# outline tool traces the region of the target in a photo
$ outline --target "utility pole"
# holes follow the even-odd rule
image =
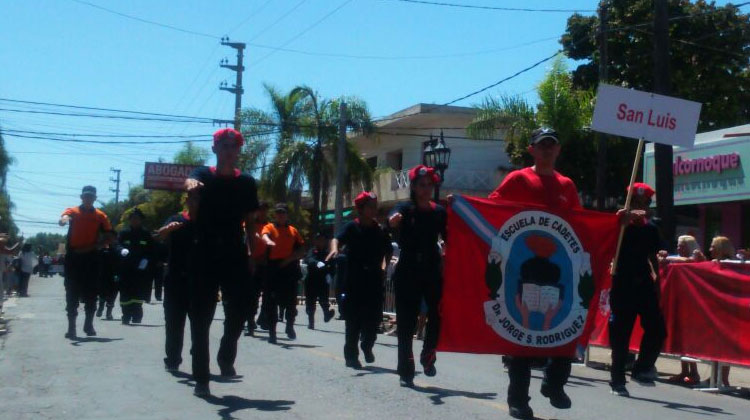
[[[655,166],[657,213],[661,220],[661,226],[662,234],[669,244],[670,251],[674,249],[675,228],[674,205],[674,183],[672,167],[673,163],[673,150],[671,145],[654,144],[655,150]],[[659,94],[670,95],[671,85],[669,62],[669,21],[667,0],[654,0],[654,91]]]
[[[228,64],[228,60],[225,58],[221,60],[220,67],[232,70],[236,73],[236,82],[232,87],[228,87],[227,82],[222,82],[219,89],[235,94],[235,104],[234,127],[237,131],[241,131],[241,98],[244,91],[242,83],[242,75],[244,71],[243,61],[246,44],[237,42],[230,42],[228,37],[224,36],[221,40],[221,45],[228,46],[237,50],[237,60],[236,65],[232,65]]]
[[[607,152],[608,140],[606,134],[597,132],[597,159],[595,192],[597,204],[597,209],[601,211],[605,210],[606,192],[606,186]],[[600,2],[598,11],[599,15],[599,83],[606,83],[608,79],[608,73],[607,69],[608,65],[607,42],[608,37],[607,28],[608,1],[604,0]]]
[[[110,191],[115,192],[115,202],[119,204],[120,182],[121,169],[111,168],[110,171],[116,174],[116,177],[112,177],[110,178],[110,182],[114,182],[115,186],[114,188],[110,188]]]
[[[337,154],[336,190],[334,217],[334,225],[336,234],[340,233],[343,223],[343,199],[344,187],[345,169],[346,145],[347,109],[346,103],[342,100],[339,109],[339,138]]]

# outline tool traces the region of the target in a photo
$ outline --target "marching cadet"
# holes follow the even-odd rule
[[[527,151],[535,161],[533,166],[511,172],[503,180],[501,184],[489,197],[490,199],[545,206],[553,209],[566,210],[582,208],[576,187],[572,180],[555,171],[555,164],[562,148],[555,130],[548,128],[538,128],[532,132]],[[534,418],[533,412],[529,404],[529,390],[532,365],[542,361],[546,364],[541,390],[542,394],[550,399],[550,404],[557,408],[566,409],[571,407],[571,400],[564,391],[564,386],[567,382],[571,371],[571,359],[557,357],[544,359],[515,356],[506,356],[503,361],[507,365],[509,378],[508,397],[509,413],[513,418],[528,419]]]
[[[639,314],[644,332],[638,356],[632,370],[631,379],[652,386],[656,375],[654,367],[666,335],[665,321],[660,310],[658,294],[658,262],[657,255],[663,244],[658,228],[647,215],[655,192],[649,185],[642,183],[634,183],[631,203],[632,211],[621,210],[618,214],[626,227],[615,272],[612,279],[612,287],[610,293],[610,308],[609,331],[612,354],[611,380],[610,384],[613,395],[629,397],[629,393],[626,388],[625,369],[629,352],[629,343],[636,318]]]
[[[261,311],[257,321],[255,317],[258,311],[260,296],[265,287],[267,274],[268,249],[260,234],[260,232],[267,223],[267,215],[269,207],[268,202],[260,202],[255,217],[257,229],[255,235],[255,249],[251,257],[254,263],[254,269],[252,287],[253,289],[250,298],[250,304],[248,310],[246,336],[253,336],[256,329],[259,325],[263,329],[267,329],[267,323],[265,320],[265,314]]]
[[[359,217],[345,225],[332,242],[331,251],[327,258],[328,262],[338,256],[340,247],[345,247],[348,270],[342,290],[346,297],[340,310],[345,315],[345,337],[344,354],[346,366],[358,369],[362,367],[359,358],[358,343],[361,339],[361,347],[367,363],[374,363],[375,359],[373,348],[376,340],[378,327],[382,320],[382,312],[384,296],[384,270],[386,258],[390,258],[392,250],[389,237],[376,220],[377,210],[377,196],[371,192],[363,192],[356,197],[354,203]]]
[[[68,208],[63,212],[59,221],[60,227],[69,224],[66,247],[65,271],[66,310],[68,318],[68,330],[64,337],[71,339],[76,339],[76,321],[79,303],[83,300],[85,312],[84,332],[89,336],[95,336],[96,332],[93,326],[93,321],[96,309],[97,287],[99,271],[99,258],[98,249],[112,242],[113,236],[112,227],[105,213],[93,206],[96,199],[96,188],[92,186],[84,186],[80,197],[82,202],[80,206]]]
[[[157,233],[159,237],[168,246],[168,263],[164,286],[165,334],[166,332],[165,348],[166,356],[164,360],[166,371],[176,371],[182,361],[182,351],[184,335],[184,329],[190,305],[189,281],[190,263],[191,259],[197,257],[194,253],[195,229],[194,221],[197,216],[199,197],[198,190],[192,190],[187,197],[186,203],[187,210],[169,218],[161,229]]]
[[[188,178],[184,184],[189,194],[196,190],[200,193],[198,216],[195,220],[196,237],[194,267],[191,271],[191,295],[190,317],[192,344],[192,363],[193,377],[196,382],[194,394],[200,397],[208,397],[210,393],[209,333],[216,307],[217,292],[221,289],[225,319],[224,330],[217,358],[221,376],[230,378],[237,376],[234,366],[237,350],[237,344],[247,317],[247,309],[251,292],[252,255],[254,249],[255,215],[258,205],[256,184],[254,178],[238,169],[238,160],[245,138],[237,130],[226,128],[214,132],[212,150],[216,156],[217,163],[215,167],[198,167]]]
[[[324,313],[324,322],[328,322],[335,316],[335,311],[330,309],[329,294],[329,285],[327,281],[327,277],[332,274],[333,270],[332,262],[328,262],[327,258],[329,254],[327,238],[322,234],[317,234],[314,240],[314,246],[310,250],[304,260],[304,262],[307,266],[307,274],[305,282],[306,312],[308,316],[308,329],[314,329],[314,317],[316,310],[316,303],[319,303]]]
[[[145,216],[141,210],[136,207],[128,216],[129,227],[120,232],[118,240],[121,258],[120,267],[120,300],[122,312],[122,323],[127,325],[131,322],[138,324],[143,320],[143,303],[151,292],[151,273],[149,269],[154,253],[154,242],[150,233],[142,227]]]
[[[96,317],[102,317],[106,305],[106,320],[113,320],[113,310],[118,293],[117,270],[117,261],[118,263],[117,251],[114,247],[106,246],[100,250],[100,260],[99,289],[99,306],[96,313]]]
[[[426,376],[436,376],[436,350],[440,326],[440,318],[438,308],[442,292],[442,261],[438,243],[439,237],[446,238],[446,228],[447,214],[445,208],[431,201],[435,186],[441,180],[433,168],[418,165],[409,171],[411,194],[410,200],[397,205],[389,219],[390,226],[398,231],[398,243],[401,250],[400,257],[393,276],[395,285],[398,339],[398,370],[401,386],[412,387],[415,369],[412,347],[414,333],[423,298],[428,310],[426,332],[420,359]]]
[[[276,344],[276,325],[278,321],[278,314],[277,305],[285,310],[286,326],[286,333],[289,339],[296,340],[296,333],[294,329],[294,322],[297,314],[296,301],[297,285],[301,275],[299,260],[304,254],[304,242],[296,228],[288,222],[288,208],[286,204],[280,203],[275,206],[274,222],[263,227],[261,234],[264,241],[269,249],[269,255],[266,290],[263,295],[263,311],[266,315],[269,329],[269,343]]]

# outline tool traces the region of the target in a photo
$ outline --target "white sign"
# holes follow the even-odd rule
[[[658,143],[690,148],[693,146],[700,114],[701,104],[696,102],[604,84],[600,84],[598,90],[592,125],[593,130],[614,135],[645,140]]]

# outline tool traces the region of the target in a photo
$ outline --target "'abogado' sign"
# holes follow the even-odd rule
[[[184,189],[184,183],[186,179],[198,166],[190,165],[150,162],[145,164],[144,188],[148,189],[152,189],[176,191],[180,191]]]

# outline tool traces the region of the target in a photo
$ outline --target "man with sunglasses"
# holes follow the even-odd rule
[[[243,329],[252,288],[251,268],[255,233],[255,213],[259,206],[255,180],[237,168],[239,154],[244,141],[242,134],[232,128],[217,130],[213,137],[213,151],[218,159],[216,167],[198,167],[186,181],[185,186],[189,194],[199,191],[198,214],[195,220],[195,255],[201,256],[191,261],[191,295],[190,318],[192,342],[193,376],[196,382],[195,395],[203,397],[209,396],[209,332],[216,306],[217,291],[221,289],[225,317],[224,332],[217,358],[222,377],[236,377],[234,366],[237,349],[237,342]]]
[[[497,189],[488,198],[501,201],[542,206],[552,209],[562,210],[581,209],[581,205],[576,187],[572,180],[555,171],[555,164],[562,148],[555,130],[548,128],[538,128],[532,132],[527,150],[534,162],[533,166],[514,171],[507,175]],[[571,369],[571,359],[558,357],[542,359],[514,356],[505,357],[510,382],[508,390],[508,401],[511,417],[523,419],[533,419],[533,412],[528,403],[530,399],[528,392],[530,383],[532,365],[541,362],[546,364],[541,390],[542,395],[549,398],[552,406],[561,409],[570,408],[571,402],[563,388],[568,379]]]

